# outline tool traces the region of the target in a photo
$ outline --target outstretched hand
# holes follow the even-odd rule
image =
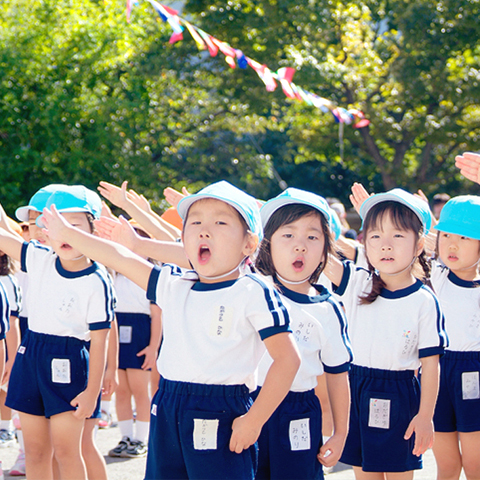
[[[470,180],[479,184],[480,184],[480,154],[469,152],[465,152],[464,154],[455,157],[455,163],[456,167],[460,169],[460,173],[465,177]]]
[[[165,188],[163,193],[164,193],[165,198],[172,206],[176,208],[179,202],[186,196],[191,195],[185,187],[182,187],[182,193],[181,193],[174,189],[170,187],[166,187],[168,188]]]
[[[54,240],[59,241],[63,239],[63,236],[66,229],[71,228],[71,226],[65,219],[58,211],[55,206],[56,205],[51,205],[50,209],[46,208],[43,209],[43,222],[45,225],[44,231],[50,240]]]
[[[118,219],[101,216],[100,219],[94,221],[95,227],[98,234],[101,238],[113,241],[122,245],[133,251],[138,237],[134,229],[122,215]]]
[[[114,185],[104,181],[101,181],[99,184],[98,190],[102,196],[108,200],[114,205],[124,210],[126,206],[127,202],[127,191],[128,181],[124,181],[120,187]]]
[[[357,213],[359,213],[361,205],[365,200],[371,196],[364,187],[361,183],[355,182],[351,188],[352,193],[349,197],[350,200]]]

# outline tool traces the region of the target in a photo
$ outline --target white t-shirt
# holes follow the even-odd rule
[[[352,352],[347,332],[346,320],[342,308],[327,289],[320,285],[316,286],[318,293],[314,297],[298,293],[288,289],[282,285],[277,285],[283,302],[289,305],[290,321],[291,328],[301,355],[301,364],[291,387],[289,391],[300,392],[311,390],[317,386],[317,377],[325,372],[335,374],[348,371],[352,358]],[[273,361],[267,351],[260,362],[258,380],[259,385],[263,385],[268,371]]]
[[[371,274],[367,270],[355,266],[350,262],[345,262],[342,280],[336,291],[342,298],[346,311],[348,330],[354,354],[354,364],[372,368],[388,370],[414,370],[420,367],[420,358],[442,354],[448,343],[444,327],[444,320],[438,301],[433,292],[420,281],[407,288],[395,291],[384,289],[373,303],[361,306],[358,298],[371,292],[372,280]]]
[[[117,273],[114,278],[115,289],[117,300],[115,310],[115,312],[128,313],[138,313],[150,315],[151,312],[150,307],[151,303],[146,297],[145,290],[143,289],[126,277]]]
[[[70,336],[86,341],[90,340],[90,330],[97,330],[110,328],[110,324],[114,317],[114,310],[115,299],[112,279],[103,266],[95,262],[87,269],[77,272],[66,271],[62,266],[58,257],[52,250],[32,242],[22,244],[21,269],[29,275],[29,330],[39,333],[61,336]]]
[[[18,269],[14,275],[20,288],[20,291],[22,296],[21,309],[19,315],[20,316],[28,319],[28,306],[27,308],[28,300],[27,302],[28,294],[27,295],[28,287],[28,275],[24,272]]]
[[[466,281],[459,278],[445,266],[434,261],[432,263],[431,283],[438,298],[445,317],[445,328],[448,335],[449,343],[448,350],[455,351],[480,351],[480,281]]]
[[[18,317],[20,312],[22,308],[22,293],[17,280],[14,275],[10,274],[8,275],[0,276],[0,283],[2,283],[6,293],[10,309],[10,315],[13,316]]]
[[[10,311],[6,293],[4,287],[0,282],[0,340],[5,339],[5,334],[9,329],[9,325]]]
[[[266,349],[261,339],[289,330],[289,315],[276,290],[255,274],[248,274],[235,280],[211,284],[199,282],[197,274],[192,271],[184,272],[178,267],[171,265],[153,268],[149,281],[147,297],[162,309],[163,341],[157,364],[159,373],[168,380],[205,384],[230,385],[246,385],[252,392],[256,387],[256,369]]]

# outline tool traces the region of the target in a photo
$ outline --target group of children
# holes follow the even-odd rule
[[[120,382],[117,410],[124,429],[131,428],[131,395],[137,406],[137,434],[124,435],[116,453],[123,457],[147,450],[143,445],[149,423],[146,479],[198,478],[323,479],[322,466],[331,467],[339,460],[353,466],[357,480],[409,480],[422,465],[421,455],[432,445],[440,479],[459,478],[462,467],[468,480],[480,478],[480,303],[480,216],[480,196],[458,196],[446,203],[434,231],[427,202],[400,189],[370,196],[358,183],[352,189],[352,202],[362,218],[363,245],[356,246],[354,255],[338,255],[339,219],[321,196],[291,187],[261,206],[253,197],[222,180],[192,195],[176,193],[175,207],[183,222],[181,232],[151,211],[146,200],[134,192],[102,182],[99,192],[134,219],[135,223],[111,215],[95,193],[81,186],[50,185],[36,194],[27,208],[33,241],[26,243],[15,233],[0,208],[0,251],[19,263],[29,282],[23,298],[28,310],[28,328],[17,351],[9,383],[6,405],[19,412],[25,444],[27,478],[106,478],[103,459],[95,447],[93,432],[99,415],[101,390],[112,394],[118,366]],[[160,379],[146,418],[144,397],[155,358]],[[1,337],[5,337],[10,313],[5,290],[0,287]],[[331,434],[322,439],[322,413],[331,420]],[[478,161],[474,154],[465,154],[465,163]],[[433,235],[435,251],[427,250]],[[119,362],[117,336],[122,351]]]

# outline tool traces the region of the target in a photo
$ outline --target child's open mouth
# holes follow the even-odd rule
[[[457,261],[458,259],[458,257],[454,255],[449,255],[448,258],[450,261]]]
[[[208,246],[204,245],[201,245],[199,249],[198,257],[200,264],[206,264],[210,258],[211,256],[211,252]]]
[[[293,266],[295,271],[302,271],[304,266],[304,261],[301,259],[297,259],[294,263],[293,261]]]
[[[69,244],[63,243],[65,244],[62,244],[60,248],[63,250],[71,250],[72,248]]]
[[[386,258],[382,258],[381,261],[384,262],[392,262],[395,260],[391,257],[384,257]]]

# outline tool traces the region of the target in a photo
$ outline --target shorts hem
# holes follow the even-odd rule
[[[414,465],[390,466],[368,465],[362,465],[361,467],[363,471],[368,472],[381,472],[394,473],[398,473],[416,470],[419,470],[423,468],[423,464],[418,464]]]

